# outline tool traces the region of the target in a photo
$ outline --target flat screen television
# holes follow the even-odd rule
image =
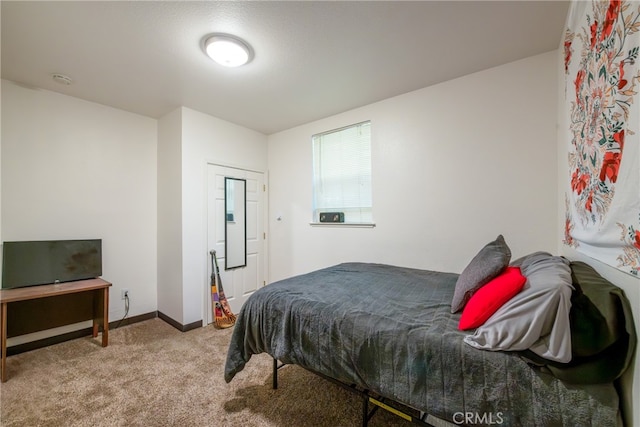
[[[15,241],[7,241],[3,243],[2,252],[2,288],[11,288],[73,281],[99,277],[102,273],[102,239],[86,239],[84,240]]]

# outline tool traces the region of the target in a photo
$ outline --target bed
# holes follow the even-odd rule
[[[391,408],[413,408],[422,416],[411,421],[441,425],[454,424],[527,426],[621,426],[620,400],[615,383],[632,360],[636,339],[630,306],[622,290],[603,279],[588,265],[541,253],[535,253],[514,262],[511,266],[527,266],[532,257],[549,257],[566,265],[569,272],[569,302],[554,297],[558,302],[551,324],[547,321],[542,335],[534,345],[515,340],[528,348],[503,350],[480,348],[487,342],[480,339],[474,344],[469,341],[516,299],[504,304],[481,327],[463,331],[459,329],[462,312],[452,312],[452,301],[458,293],[461,274],[416,269],[373,263],[345,263],[276,282],[260,289],[247,300],[238,316],[227,354],[224,379],[229,383],[254,354],[267,353],[274,358],[274,376],[277,362],[298,365],[364,394],[363,425],[368,422],[366,401],[387,402]],[[570,360],[566,362],[566,347],[557,359],[549,356],[551,330],[557,325],[566,329],[562,341],[570,346]],[[525,295],[534,279],[532,273],[520,295]],[[510,325],[515,322],[508,317],[500,319]],[[546,342],[546,350],[540,351],[540,341]],[[564,319],[562,306],[569,311]]]

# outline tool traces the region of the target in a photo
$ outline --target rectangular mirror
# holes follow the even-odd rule
[[[237,178],[225,177],[225,270],[229,270],[246,266],[246,180]]]

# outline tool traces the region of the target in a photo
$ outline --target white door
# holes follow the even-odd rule
[[[266,283],[265,253],[264,214],[264,200],[265,190],[263,173],[209,164],[207,189],[208,193],[207,221],[208,239],[208,251],[215,250],[224,293],[233,312],[237,314],[248,297]],[[225,177],[242,179],[246,180],[246,266],[229,270],[225,270],[225,226],[226,222],[225,199]],[[214,321],[211,307],[211,292],[210,283],[206,283],[206,289],[208,305],[206,310],[208,314],[208,324]],[[209,258],[208,265],[208,276],[210,279],[212,270],[211,256],[207,254]]]

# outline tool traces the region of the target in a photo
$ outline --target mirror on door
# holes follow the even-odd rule
[[[225,270],[238,268],[246,266],[246,180],[237,178],[225,177]]]

